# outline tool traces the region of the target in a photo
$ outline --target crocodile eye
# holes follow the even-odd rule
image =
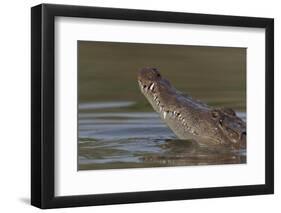
[[[217,118],[219,116],[219,112],[215,110],[213,111],[212,112],[212,116],[213,118]]]
[[[219,117],[221,114],[219,110],[215,109],[213,110],[212,110],[211,114],[212,112],[212,117],[215,119]]]

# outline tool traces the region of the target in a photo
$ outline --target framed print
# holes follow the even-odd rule
[[[274,21],[269,18],[246,17],[140,10],[119,9],[95,7],[42,4],[31,8],[31,70],[32,94],[31,181],[31,204],[40,208],[52,208],[97,205],[146,202],[266,194],[274,193]]]

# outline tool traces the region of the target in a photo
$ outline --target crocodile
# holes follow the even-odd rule
[[[157,68],[146,67],[139,70],[137,78],[140,89],[143,95],[144,95],[155,111],[159,113],[161,118],[166,124],[175,134],[180,139],[185,139],[194,140],[200,144],[213,145],[222,145],[237,149],[246,148],[246,124],[242,119],[238,117],[234,110],[230,108],[214,108],[176,89],[168,80],[163,77]]]

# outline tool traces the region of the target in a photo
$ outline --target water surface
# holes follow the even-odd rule
[[[78,164],[80,170],[95,169],[138,168],[145,167],[180,166],[226,164],[246,163],[246,150],[232,150],[225,148],[212,146],[200,145],[193,141],[183,140],[179,140],[167,126],[162,121],[157,113],[153,112],[96,112],[100,108],[112,108],[128,107],[134,104],[130,102],[106,102],[102,103],[88,103],[80,104],[79,123],[79,157]],[[246,113],[237,113],[242,119],[246,119]],[[91,105],[92,111],[89,110]]]

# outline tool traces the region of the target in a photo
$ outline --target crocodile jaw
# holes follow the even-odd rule
[[[153,108],[159,114],[161,118],[167,125],[177,136],[178,138],[183,139],[189,139],[196,138],[197,140],[198,133],[191,123],[190,120],[189,113],[183,112],[185,111],[180,99],[184,99],[184,97],[180,95],[180,92],[173,88],[167,79],[161,78],[163,77],[152,80],[145,81],[144,78],[139,77],[138,82],[141,91]]]

